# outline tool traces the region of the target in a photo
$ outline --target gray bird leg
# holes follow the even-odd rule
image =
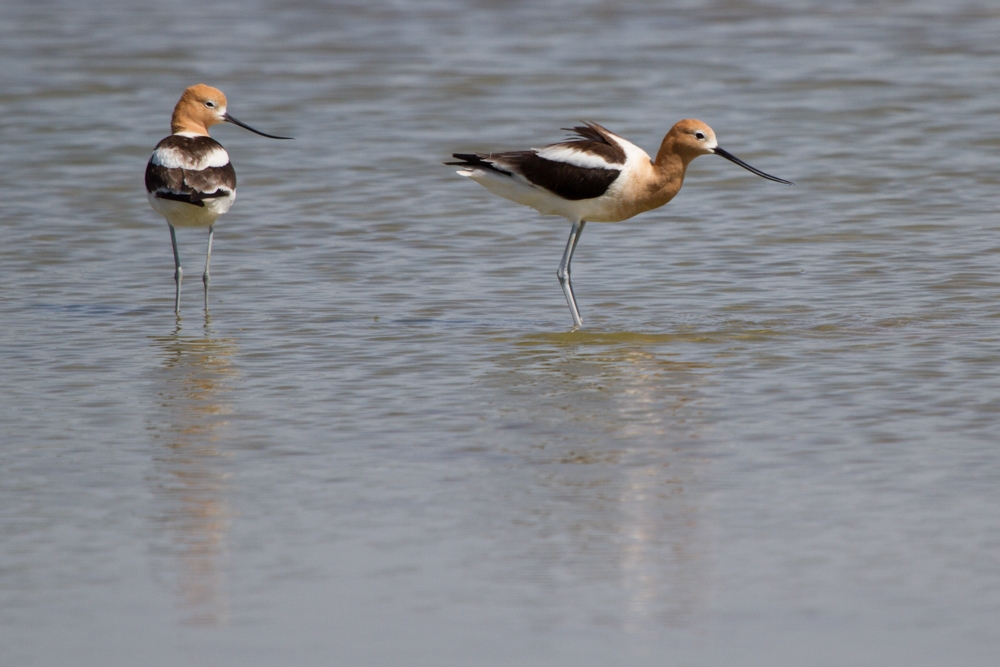
[[[209,227],[208,245],[206,257],[205,270],[203,276],[204,290],[205,310],[208,310],[209,287],[210,279],[210,272],[209,268],[211,255],[213,236],[214,238],[214,224]]]
[[[175,313],[179,315],[179,306],[183,273],[180,261],[176,238],[175,228],[168,223],[170,231],[175,263],[175,274],[174,276],[176,285],[175,300]]]
[[[580,220],[573,223],[563,256],[557,272],[557,276],[562,288],[574,321],[574,329],[583,325],[572,288],[570,276],[570,264],[578,242],[587,221]]]

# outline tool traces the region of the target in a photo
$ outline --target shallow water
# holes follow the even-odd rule
[[[0,409],[0,662],[6,664],[203,665],[994,665],[1000,646],[1000,336],[996,167],[1000,12],[984,3],[728,2],[440,2],[383,3],[119,3],[10,2],[0,12],[2,172],[0,342],[5,382]],[[542,146],[578,120],[596,120],[653,152],[671,123],[689,116],[709,122],[728,151],[797,185],[772,184],[712,156],[693,162],[683,192],[665,208],[616,225],[588,224],[574,262],[574,283],[586,326],[575,332],[554,274],[569,225],[501,200],[440,164],[453,152]],[[141,173],[182,89],[200,81],[224,89],[234,115],[259,130],[298,138],[276,143],[230,126],[214,128],[240,174],[239,198],[216,229],[208,313],[202,304],[203,231],[179,230],[186,277],[181,319],[174,318],[170,234],[145,201]]]

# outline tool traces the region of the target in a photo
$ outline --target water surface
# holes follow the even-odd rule
[[[5,384],[0,409],[0,658],[4,664],[204,665],[993,665],[1000,650],[1000,378],[996,172],[1000,13],[986,3],[714,2],[258,2],[219,4],[121,2],[95,4],[11,2],[0,11],[2,173],[0,339]],[[726,150],[797,185],[772,184],[711,155],[692,163],[683,192],[667,207],[616,225],[588,225],[574,262],[574,283],[586,326],[575,332],[554,275],[569,225],[501,200],[440,164],[454,151],[515,149],[560,140],[562,127],[594,119],[652,152],[672,123],[688,116],[710,123]],[[186,280],[180,319],[174,316],[170,236],[141,190],[144,165],[184,87],[201,81],[225,90],[233,115],[263,131],[297,138],[276,143],[231,126],[213,128],[240,174],[239,198],[217,228],[208,312],[200,289],[205,233],[180,230]]]

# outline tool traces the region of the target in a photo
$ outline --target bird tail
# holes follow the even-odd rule
[[[485,154],[463,154],[457,153],[452,156],[461,161],[453,162],[446,162],[443,164],[463,167],[466,168],[456,172],[462,175],[469,176],[478,168],[478,169],[496,172],[508,176],[512,176],[511,172],[500,167],[496,163],[489,158],[492,156]]]

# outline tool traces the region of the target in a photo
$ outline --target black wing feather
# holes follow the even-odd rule
[[[583,167],[563,162],[545,159],[532,152],[522,159],[519,165],[520,172],[533,184],[546,189],[564,199],[573,201],[596,198],[604,195],[621,173],[620,169],[610,169]]]
[[[611,139],[611,133],[598,124],[588,122],[583,126],[576,126],[572,128],[562,128],[563,130],[575,133],[579,138],[558,143],[552,145],[572,148],[579,151],[592,153],[601,157],[610,164],[624,165],[627,159],[627,155],[624,149],[616,142]]]
[[[508,166],[522,175],[530,182],[551,192],[564,199],[572,201],[596,198],[604,195],[621,173],[620,169],[608,169],[584,167],[540,157],[535,150],[505,152],[489,154],[452,154],[462,162],[447,162],[448,165],[480,167],[494,171],[511,177],[513,172],[499,165]]]

